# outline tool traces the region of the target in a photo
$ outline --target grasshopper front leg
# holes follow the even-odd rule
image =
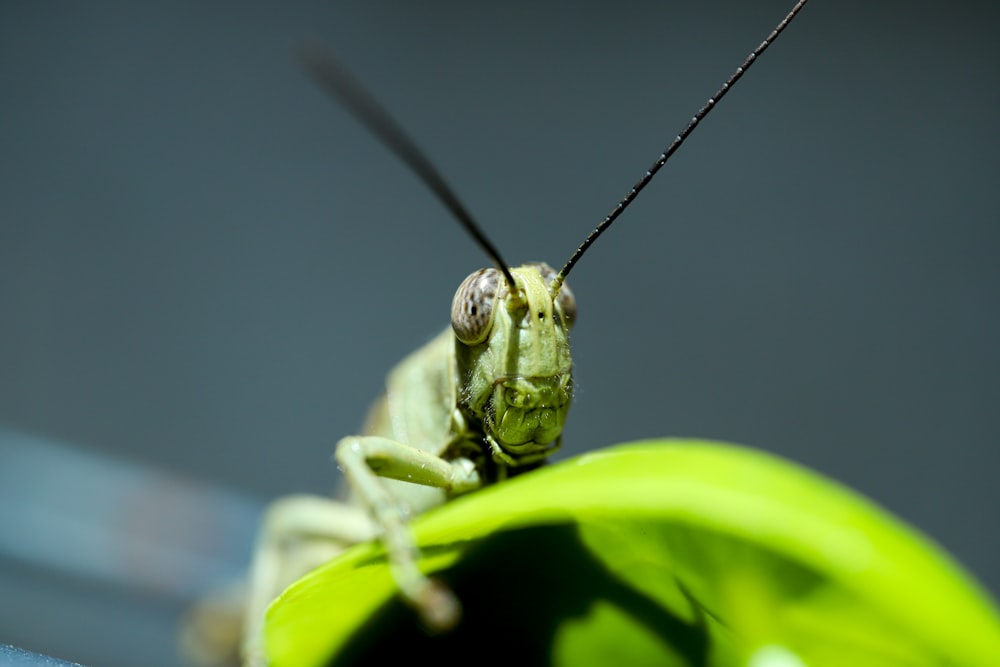
[[[460,493],[480,488],[481,480],[472,462],[463,458],[447,461],[435,455],[390,439],[374,436],[349,436],[338,442],[335,457],[360,500],[383,532],[382,538],[394,577],[404,598],[417,609],[422,621],[430,630],[443,631],[454,626],[460,614],[460,605],[450,590],[440,583],[430,580],[418,569],[419,551],[407,526],[405,512],[399,503],[377,478],[381,477],[444,489],[451,493]]]

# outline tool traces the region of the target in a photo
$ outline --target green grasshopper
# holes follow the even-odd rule
[[[698,112],[625,197],[588,236],[559,272],[540,262],[510,268],[423,153],[357,81],[329,54],[313,49],[304,54],[304,64],[316,80],[423,180],[492,259],[496,267],[477,270],[462,282],[453,299],[450,327],[390,371],[385,393],[374,406],[362,434],[341,439],[334,455],[349,484],[352,504],[307,495],[277,499],[267,511],[251,569],[251,587],[244,633],[244,656],[249,664],[264,664],[261,627],[267,605],[287,584],[351,544],[378,538],[383,542],[400,595],[414,608],[429,632],[449,630],[460,618],[460,603],[446,586],[423,575],[418,567],[419,553],[407,525],[408,518],[455,497],[539,466],[559,448],[572,396],[572,363],[568,334],[576,318],[576,301],[564,280],[591,244],[608,228],[703,119],[803,7],[807,0],[801,0]]]

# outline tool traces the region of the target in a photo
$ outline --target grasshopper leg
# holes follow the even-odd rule
[[[288,585],[307,572],[333,557],[349,545],[372,539],[378,531],[362,509],[322,497],[305,495],[293,495],[280,498],[271,503],[266,510],[251,565],[249,594],[246,602],[242,649],[246,665],[265,665],[262,634],[265,613],[269,604]]]
[[[418,568],[419,553],[406,523],[406,512],[378,478],[395,479],[443,489],[451,493],[461,493],[478,488],[481,484],[478,474],[468,459],[448,461],[422,450],[385,438],[373,436],[352,436],[342,439],[337,445],[335,457],[355,492],[383,532],[382,538],[394,577],[404,598],[417,609],[423,623],[432,631],[444,631],[455,625],[460,614],[460,607],[456,598],[445,586],[426,577]]]

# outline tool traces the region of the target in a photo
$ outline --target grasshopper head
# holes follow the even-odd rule
[[[462,408],[475,423],[481,424],[484,435],[498,445],[510,458],[529,457],[536,461],[539,454],[555,448],[563,429],[571,400],[572,380],[572,362],[567,334],[576,317],[576,306],[572,293],[564,283],[555,295],[551,286],[557,273],[545,263],[530,263],[510,270],[517,284],[511,287],[496,268],[482,269],[470,275],[457,290],[452,307],[452,324],[456,337],[456,354],[460,386],[459,397]]]

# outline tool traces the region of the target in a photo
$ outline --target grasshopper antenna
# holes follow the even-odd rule
[[[598,237],[603,234],[653,177],[714,107],[728,92],[795,17],[808,0],[799,0],[784,18],[764,40],[744,61],[718,90],[691,119],[686,127],[680,132],[623,199],[586,238],[558,273],[550,288],[553,294],[557,294],[563,282],[577,262]]]
[[[514,294],[516,285],[507,264],[448,184],[424,153],[364,86],[349,72],[347,68],[331,51],[316,44],[310,44],[301,48],[299,52],[300,61],[311,76],[358,121],[380,140],[382,144],[404,162],[450,211],[458,221],[497,265]]]

